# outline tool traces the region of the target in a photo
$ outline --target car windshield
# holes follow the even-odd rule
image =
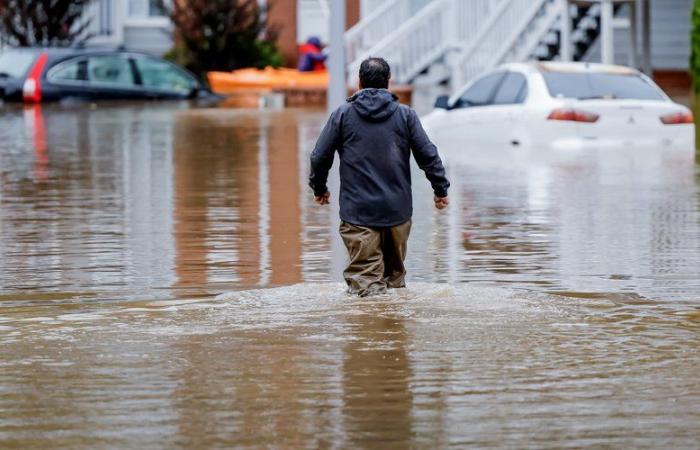
[[[0,78],[5,78],[9,77],[16,78],[22,77],[29,69],[32,63],[36,58],[36,54],[28,51],[8,51],[0,54]]]
[[[552,71],[542,73],[551,96],[561,98],[592,99],[625,99],[648,100],[661,100],[665,99],[658,89],[637,74],[561,72]]]

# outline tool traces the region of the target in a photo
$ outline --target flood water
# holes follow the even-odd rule
[[[414,224],[408,252],[409,287],[378,298],[356,299],[346,295],[340,282],[346,254],[338,235],[337,202],[323,208],[314,204],[307,187],[308,155],[324,121],[324,113],[296,110],[281,112],[190,108],[183,104],[4,108],[0,120],[0,448],[368,448],[698,448],[700,437],[700,174],[691,155],[627,148],[559,154],[521,154],[511,149],[441,148],[453,185],[450,208],[436,212],[428,184],[417,169],[414,175]],[[337,199],[337,174],[331,180],[332,201]]]

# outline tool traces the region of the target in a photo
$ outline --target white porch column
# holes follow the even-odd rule
[[[614,64],[614,29],[613,18],[614,20],[613,4],[613,0],[601,0],[601,49],[602,63],[607,64]]]
[[[638,64],[638,47],[637,43],[638,37],[638,25],[637,2],[635,1],[630,3],[629,4],[629,20],[630,26],[629,33],[629,66],[637,68]]]
[[[330,50],[328,68],[330,79],[327,95],[327,106],[329,113],[342,104],[347,94],[344,36],[345,30],[345,0],[330,0],[330,15],[329,19],[330,39]]]
[[[562,61],[573,61],[573,53],[571,37],[571,33],[572,23],[570,13],[570,7],[569,0],[559,0],[561,10],[560,37],[560,57]]]
[[[649,76],[652,76],[652,72],[653,70],[651,60],[651,13],[650,0],[638,0],[640,7],[640,11],[642,18],[641,30],[642,40],[642,71]]]

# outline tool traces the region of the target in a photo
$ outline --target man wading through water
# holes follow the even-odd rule
[[[333,112],[323,130],[311,155],[310,185],[314,192],[316,202],[322,205],[329,204],[330,194],[327,189],[327,177],[337,150],[340,158],[340,234],[351,258],[344,275],[350,292],[362,296],[385,292],[387,288],[405,288],[405,270],[404,263],[407,242],[411,227],[412,201],[410,166],[411,150],[418,165],[425,173],[432,186],[436,208],[443,209],[448,205],[447,191],[450,185],[436,147],[429,139],[422,127],[415,111],[397,102],[397,97],[387,90],[390,77],[390,67],[382,58],[370,58],[362,62],[360,69],[360,90]]]

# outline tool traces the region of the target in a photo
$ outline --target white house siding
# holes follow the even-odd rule
[[[306,41],[310,36],[318,37],[323,42],[329,42],[329,33],[328,0],[297,0],[297,42],[301,43]]]
[[[128,50],[141,51],[157,55],[161,55],[171,48],[173,43],[172,34],[172,27],[168,18],[155,13],[151,0],[97,0],[88,8],[87,15],[91,21],[90,33],[94,36],[90,39],[90,44],[105,46],[125,46]]]
[[[692,0],[653,0],[652,5],[652,66],[657,69],[680,69],[687,70],[689,66],[690,48],[690,34],[691,28],[690,15]]]
[[[690,13],[692,0],[651,0],[651,47],[652,67],[657,70],[687,70],[689,66],[690,48]],[[615,29],[615,63],[630,64],[629,40],[629,29]],[[586,56],[585,61],[596,62],[601,60],[599,39]],[[626,10],[617,17],[627,17]],[[638,66],[641,61],[637,61]]]
[[[157,55],[161,55],[168,51],[173,46],[172,33],[171,28],[156,25],[144,26],[131,26],[127,25],[124,29],[124,46],[130,50],[140,51]]]

